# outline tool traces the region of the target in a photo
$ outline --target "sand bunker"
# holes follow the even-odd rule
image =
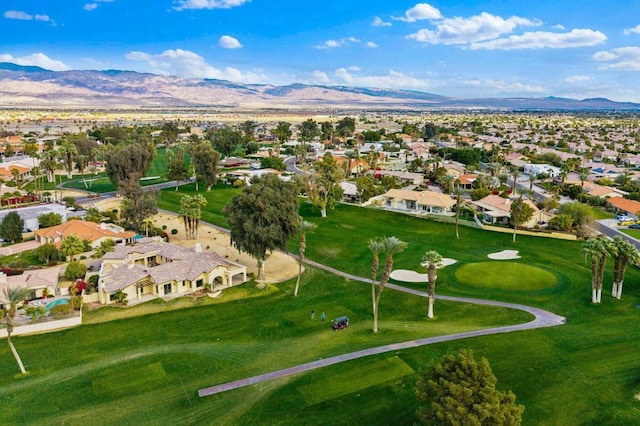
[[[399,269],[394,271],[390,274],[390,278],[397,281],[408,282],[424,282],[428,281],[428,274],[424,273],[419,273],[415,271],[409,270]],[[457,260],[449,258],[443,258],[442,267],[448,266],[456,263]]]
[[[504,251],[488,254],[487,257],[493,260],[510,260],[522,258],[517,254],[520,253],[516,250],[502,250]]]

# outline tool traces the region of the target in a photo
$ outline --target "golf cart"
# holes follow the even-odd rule
[[[339,317],[334,320],[332,326],[333,330],[343,329],[347,327],[349,324],[349,318],[346,316],[341,316],[343,317]]]

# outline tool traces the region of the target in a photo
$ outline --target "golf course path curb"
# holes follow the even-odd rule
[[[521,310],[534,315],[535,319],[527,323],[508,326],[490,328],[408,341],[375,347],[302,364],[292,367],[268,373],[201,389],[198,392],[199,397],[203,397],[256,384],[267,381],[317,369],[323,367],[368,356],[423,346],[431,344],[474,337],[563,325],[566,321],[565,317],[537,308],[516,304],[487,300],[446,296],[437,296],[437,299],[466,303],[503,307]],[[305,263],[352,280],[371,283],[371,280],[342,272],[333,268],[305,259]],[[426,298],[428,293],[392,284],[386,284],[388,288]]]

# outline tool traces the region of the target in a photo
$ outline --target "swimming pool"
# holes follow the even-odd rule
[[[51,302],[46,305],[46,310],[48,311],[55,306],[63,304],[68,304],[68,299],[58,299]]]

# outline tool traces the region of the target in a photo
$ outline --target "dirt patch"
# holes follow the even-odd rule
[[[200,225],[197,240],[186,240],[183,222],[178,216],[165,213],[159,213],[152,218],[153,225],[159,228],[165,225],[171,243],[184,247],[194,247],[196,243],[200,243],[204,252],[214,251],[223,257],[246,266],[248,272],[257,276],[257,264],[254,258],[245,253],[241,253],[231,246],[229,235],[208,225]],[[281,252],[274,252],[267,258],[265,272],[267,282],[275,283],[291,279],[297,275],[298,267],[296,260]],[[172,229],[179,231],[174,235],[170,234]]]

